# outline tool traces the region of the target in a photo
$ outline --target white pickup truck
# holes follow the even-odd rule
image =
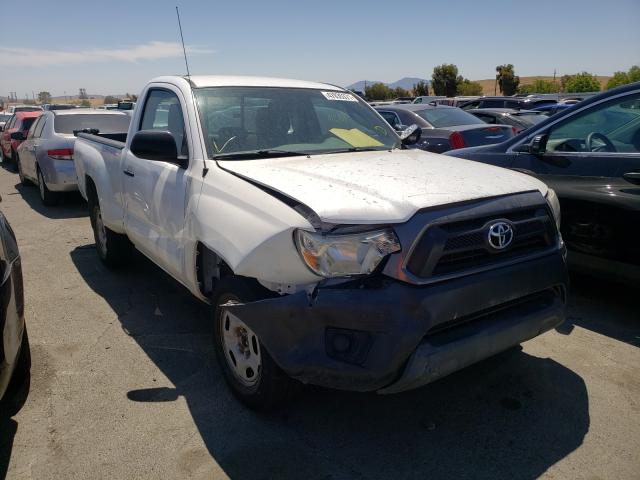
[[[133,245],[200,299],[212,303],[212,341],[226,379],[235,395],[252,408],[271,408],[284,401],[299,382],[350,390],[392,393],[418,387],[549,330],[563,321],[567,287],[564,246],[558,230],[559,206],[553,191],[534,178],[504,169],[403,147],[417,141],[421,131],[411,128],[399,137],[371,107],[350,92],[327,84],[267,78],[211,76],[169,76],[153,79],[142,91],[127,134],[79,133],[74,152],[79,188],[88,202],[99,258],[110,267],[126,262]]]

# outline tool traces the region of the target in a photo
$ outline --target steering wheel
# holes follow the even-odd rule
[[[587,151],[592,152],[617,152],[616,148],[612,142],[603,134],[596,132],[590,132],[586,139],[586,143]],[[600,140],[604,145],[602,146],[598,145],[594,145],[593,140],[596,139]]]

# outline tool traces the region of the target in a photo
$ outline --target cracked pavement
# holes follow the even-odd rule
[[[640,321],[633,291],[585,278],[574,278],[568,321],[558,329],[524,344],[522,350],[508,352],[416,391],[390,396],[338,392],[306,387],[296,403],[275,414],[259,415],[242,408],[229,393],[210,349],[208,309],[138,253],[127,268],[113,273],[98,262],[85,204],[73,194],[56,207],[42,207],[36,188],[18,186],[17,175],[9,168],[0,169],[1,208],[16,232],[23,262],[27,320],[33,353],[31,393],[22,411],[11,419],[0,417],[0,475],[10,479],[285,478],[330,479],[397,478],[544,478],[633,479],[640,473]]]

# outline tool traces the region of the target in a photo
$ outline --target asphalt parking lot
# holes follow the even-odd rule
[[[347,479],[382,478],[552,478],[625,479],[640,478],[640,320],[636,291],[586,278],[574,278],[568,321],[560,328],[523,345],[522,350],[507,352],[421,389],[394,396],[343,393],[313,388],[304,389],[296,403],[276,414],[258,415],[240,406],[227,390],[210,348],[207,308],[139,254],[128,268],[115,273],[104,268],[96,256],[86,208],[78,196],[68,196],[59,207],[42,207],[36,188],[18,186],[17,175],[7,168],[0,169],[1,208],[16,232],[23,260],[27,319],[33,359],[30,397],[21,412],[13,418],[0,418],[0,479],[155,478]]]

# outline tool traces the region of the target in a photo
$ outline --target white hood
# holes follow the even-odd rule
[[[396,150],[377,152],[363,152],[278,158],[251,160],[219,161],[220,167],[280,192],[310,207],[324,222],[340,224],[403,223],[423,208],[482,198],[526,191],[538,190],[545,196],[547,189],[546,185],[530,176],[506,169],[466,160],[415,150]]]

